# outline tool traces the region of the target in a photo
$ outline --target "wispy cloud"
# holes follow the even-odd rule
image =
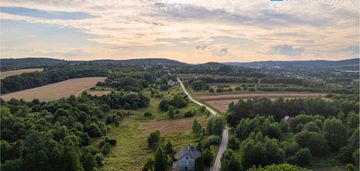
[[[70,55],[78,49],[82,49],[84,58],[105,58],[166,57],[184,60],[192,60],[186,62],[204,62],[204,59],[224,61],[235,60],[264,60],[276,57],[285,60],[292,56],[296,56],[303,59],[322,58],[340,59],[349,57],[349,51],[340,51],[333,54],[335,47],[348,47],[358,44],[358,30],[359,26],[358,11],[359,1],[345,1],[334,3],[323,1],[288,1],[281,3],[273,3],[267,0],[254,1],[250,0],[235,1],[227,0],[220,1],[168,0],[132,0],[114,1],[110,0],[98,1],[87,0],[81,1],[66,0],[62,1],[14,0],[3,0],[0,6],[0,17],[2,24],[2,32],[9,32],[1,42],[3,49],[2,54],[6,56],[20,56],[26,54],[26,52],[7,51],[6,49],[40,49],[44,51],[55,52],[57,47],[64,47],[63,51],[68,51]],[[77,31],[79,36],[69,33],[59,33],[63,38],[58,40],[50,39],[60,29],[67,29]],[[32,39],[24,39],[22,31],[29,35],[37,35]],[[27,27],[14,27],[23,22],[28,23]],[[72,37],[76,37],[76,42],[67,47],[65,43],[75,41]],[[32,24],[38,29],[26,29]],[[48,26],[55,27],[52,32]],[[40,42],[33,43],[35,39]],[[36,50],[31,53],[36,55]],[[351,49],[356,52],[355,48]]]
[[[277,46],[272,46],[268,52],[267,54],[272,55],[279,55],[296,56],[300,55],[304,52],[304,48],[301,47],[297,48],[296,48],[290,45],[275,45]]]

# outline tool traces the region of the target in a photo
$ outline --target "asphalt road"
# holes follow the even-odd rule
[[[210,169],[210,171],[219,171],[221,166],[221,158],[224,152],[227,148],[228,140],[228,127],[227,127],[223,130],[222,134],[222,138],[221,143],[218,150],[215,161],[213,165]],[[193,98],[188,92],[184,86],[182,82],[178,77],[177,79],[178,81],[183,90],[190,100],[197,104],[201,106],[205,106],[208,111],[212,114],[214,115],[218,115],[218,113],[214,110],[202,103]]]

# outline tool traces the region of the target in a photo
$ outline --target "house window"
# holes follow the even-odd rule
[[[187,159],[189,159],[187,155],[186,158]]]
[[[188,167],[185,167],[185,170],[188,170]]]

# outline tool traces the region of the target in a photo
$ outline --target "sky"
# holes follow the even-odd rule
[[[70,60],[117,59],[152,58],[167,58],[189,63],[221,62],[234,61],[242,62],[272,60],[339,60],[359,57],[359,0],[284,0],[280,1],[264,0],[123,0],[119,1],[108,0],[1,0],[0,5],[0,58],[39,57],[47,57]]]

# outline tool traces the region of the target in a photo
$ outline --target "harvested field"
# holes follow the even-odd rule
[[[9,100],[12,98],[20,99],[24,99],[26,101],[30,101],[34,99],[38,99],[41,101],[49,101],[58,99],[71,96],[72,95],[76,95],[76,96],[80,95],[80,93],[94,86],[99,82],[105,81],[106,77],[86,77],[84,78],[80,78],[72,79],[39,87],[20,91],[7,94],[1,96],[1,98],[5,100]]]
[[[212,94],[206,93],[208,94],[197,94],[198,99],[201,100],[207,101],[212,100],[229,100],[243,98],[265,97],[272,98],[282,97],[286,98],[309,97],[323,97],[327,95],[324,93],[312,93],[292,92],[258,92],[256,93],[228,93],[226,94],[222,93]]]
[[[2,72],[0,72],[0,79],[5,79],[5,78],[10,76],[19,75],[25,73],[29,73],[38,71],[42,71],[44,69],[42,68],[32,68],[28,69],[25,69],[13,70]]]
[[[292,92],[258,92],[254,93],[220,93],[208,94],[210,93],[204,94],[197,94],[197,99],[198,99],[206,103],[221,112],[226,112],[230,103],[238,101],[238,99],[243,98],[244,98],[267,97],[273,100],[279,97],[281,97],[285,99],[297,98],[318,97],[324,97],[327,95],[324,93],[312,93]]]

